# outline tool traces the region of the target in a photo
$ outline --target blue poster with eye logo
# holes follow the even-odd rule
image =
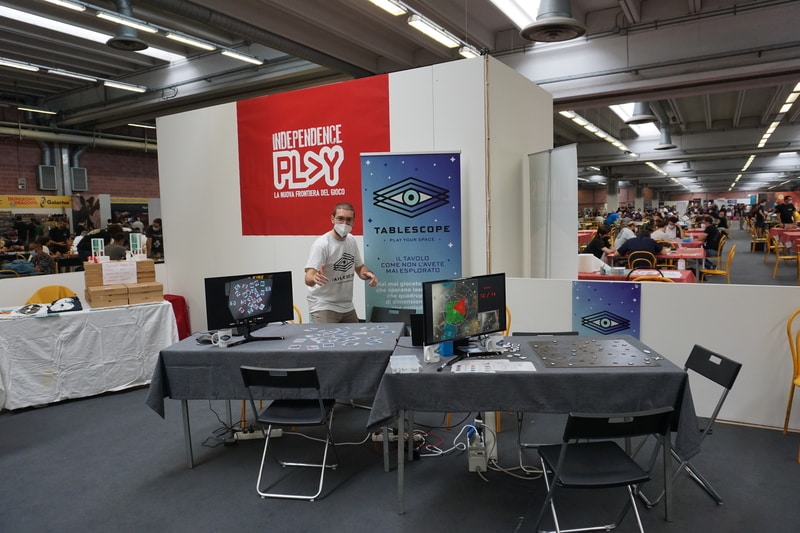
[[[574,281],[573,286],[572,318],[573,330],[577,331],[582,335],[630,335],[638,339],[640,334],[641,283],[632,282],[594,281]]]
[[[462,277],[461,238],[460,152],[414,154],[370,153],[361,155],[362,217],[364,236],[364,261],[380,280],[377,287],[366,289],[366,318],[371,316],[372,308],[376,306],[422,311],[422,282]]]

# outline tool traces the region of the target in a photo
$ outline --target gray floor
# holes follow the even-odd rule
[[[442,457],[427,457],[407,467],[406,515],[398,515],[395,471],[384,473],[380,448],[371,442],[338,446],[342,466],[328,475],[322,498],[315,502],[261,500],[254,489],[263,440],[244,441],[230,447],[220,445],[213,435],[221,425],[212,409],[222,414],[225,402],[190,402],[197,467],[186,468],[178,402],[168,400],[165,421],[145,406],[145,388],[37,408],[0,414],[0,502],[0,530],[11,532],[131,532],[146,531],[237,532],[263,530],[272,532],[337,531],[424,532],[455,531],[488,532],[532,531],[532,521],[545,492],[542,479],[521,479],[502,472],[488,472],[484,479],[468,471],[468,458],[462,451]],[[695,463],[725,496],[725,503],[719,506],[685,476],[676,484],[675,521],[663,522],[663,507],[642,511],[645,529],[652,532],[723,531],[796,532],[800,465],[796,461],[800,436],[769,430],[718,424]],[[603,522],[614,516],[621,494],[566,496],[559,500],[565,525]],[[368,411],[340,404],[337,408],[334,436],[342,443],[363,440]],[[562,417],[528,416],[524,430],[527,440],[553,439],[561,432]],[[505,414],[499,441],[499,464],[510,469],[518,466],[513,416]],[[303,454],[317,443],[290,436],[275,440],[276,450]],[[429,440],[449,449],[459,428],[428,430]],[[443,414],[419,414],[417,420],[432,426],[442,424]],[[272,475],[289,475],[285,483],[310,481],[270,466]],[[635,523],[629,514],[619,531],[635,531]],[[524,462],[533,467],[538,460],[535,451],[525,453]],[[468,415],[453,414],[454,423]]]
[[[730,221],[729,237],[723,255],[723,261],[718,262],[718,268],[724,268],[725,262],[730,246],[734,244],[737,246],[731,269],[731,283],[736,284],[761,285],[781,285],[798,286],[797,268],[795,261],[783,261],[778,267],[775,279],[771,278],[775,261],[773,253],[765,259],[765,254],[761,246],[755,252],[751,252],[751,238],[749,232],[745,229],[739,230],[738,221]],[[712,276],[707,279],[706,283],[728,283],[723,276]]]

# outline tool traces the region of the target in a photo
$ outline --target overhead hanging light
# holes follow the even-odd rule
[[[263,65],[264,61],[256,57],[225,49],[221,53],[222,55],[245,62],[247,62],[256,65]]]
[[[139,93],[143,93],[147,91],[147,87],[119,82],[111,80],[105,80],[103,84],[107,87],[115,88]]]
[[[5,66],[33,72],[37,72],[39,69],[39,67],[26,63],[16,61],[7,59],[0,59],[0,66]]]
[[[445,30],[427,19],[416,14],[409,16],[408,24],[432,39],[449,48],[456,48],[462,43],[451,35]]]
[[[633,113],[630,118],[623,121],[627,124],[642,124],[659,121],[652,111],[649,103],[645,102],[635,102]]]
[[[405,14],[409,11],[402,5],[392,0],[367,0],[376,6],[380,8],[394,16],[397,16]]]
[[[216,46],[208,42],[193,38],[174,32],[169,32],[166,34],[166,38],[197,48],[209,51],[212,51],[216,50]]]
[[[17,109],[21,111],[24,111],[36,113],[50,115],[56,115],[57,112],[40,108],[31,107],[25,106],[18,106]]]
[[[68,0],[45,0],[46,2],[62,7],[76,11],[80,12],[85,11],[86,7],[83,5],[72,2]]]
[[[572,17],[570,0],[541,0],[536,20],[522,29],[520,33],[521,37],[529,41],[548,42],[560,42],[578,38],[586,33],[586,27],[582,22]]]
[[[71,78],[76,79],[93,82],[97,82],[96,78],[86,75],[72,72],[60,69],[48,69],[47,71],[48,73]]]
[[[466,45],[459,48],[459,54],[463,57],[468,59],[478,57],[480,56],[480,52],[472,46]]]

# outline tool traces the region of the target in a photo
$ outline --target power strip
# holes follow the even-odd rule
[[[379,431],[372,433],[371,438],[373,442],[383,442],[383,431]],[[389,434],[389,442],[396,442],[399,440],[397,434],[390,431]],[[415,433],[413,438],[415,442],[423,442],[425,438],[421,435]],[[406,432],[404,440],[408,441],[408,435]]]
[[[468,442],[468,468],[470,472],[486,472],[488,466],[486,448],[480,434],[475,434]]]
[[[261,439],[265,438],[262,431],[257,429],[256,430],[248,429],[244,429],[246,430],[236,431],[234,435],[234,439],[238,441],[246,440]],[[273,438],[281,437],[283,434],[282,428],[273,428],[270,433],[270,437]]]

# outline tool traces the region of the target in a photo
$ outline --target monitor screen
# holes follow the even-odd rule
[[[423,282],[423,342],[427,345],[449,341],[453,341],[457,344],[463,344],[472,337],[506,330],[506,307],[505,274],[491,274],[458,279]]]
[[[235,326],[249,330],[275,322],[291,321],[294,317],[291,271],[284,272],[265,273],[205,278],[205,294],[207,325],[209,330],[213,330]]]

